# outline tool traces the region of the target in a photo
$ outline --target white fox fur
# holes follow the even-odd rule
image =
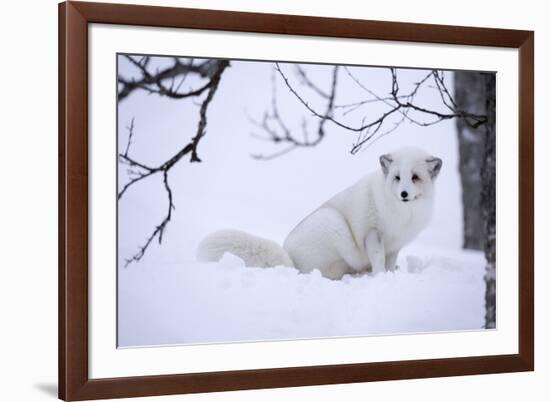
[[[346,274],[364,272],[376,273],[395,270],[397,257],[401,248],[415,238],[420,231],[425,228],[430,218],[433,207],[433,182],[440,170],[443,161],[415,148],[404,148],[380,157],[381,169],[369,174],[350,187],[334,196],[301,221],[288,235],[282,247],[272,241],[235,230],[222,230],[209,235],[199,244],[197,256],[200,261],[218,261],[225,252],[230,253],[242,259],[246,265],[255,267],[292,266],[303,272],[309,272],[317,268],[326,278],[339,279]]]
[[[230,253],[242,259],[246,266],[255,267],[272,267],[282,265],[289,267],[294,266],[288,254],[283,248],[273,241],[252,235],[242,231],[225,229],[213,233],[205,237],[199,245],[197,255],[197,259],[201,261],[219,261],[224,253]]]

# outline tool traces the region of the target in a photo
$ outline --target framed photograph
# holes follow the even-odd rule
[[[59,397],[66,401],[524,371],[534,370],[533,260],[534,32],[524,31],[69,1],[59,6]]]

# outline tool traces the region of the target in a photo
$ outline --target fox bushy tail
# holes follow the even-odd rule
[[[273,241],[259,237],[237,230],[220,230],[205,237],[200,243],[197,250],[197,259],[200,261],[219,261],[222,257],[224,253],[230,253],[242,259],[247,267],[273,267],[282,265],[289,267],[294,266],[290,257],[283,247]]]

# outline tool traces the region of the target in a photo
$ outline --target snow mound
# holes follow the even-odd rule
[[[340,281],[327,280],[317,271],[303,275],[295,269],[286,267],[266,268],[247,268],[239,258],[226,254],[219,263],[175,262],[148,264],[144,260],[138,265],[119,270],[119,327],[118,339],[120,347],[195,343],[228,342],[413,333],[423,332],[472,330],[482,328],[484,316],[484,258],[481,252],[418,248],[403,249],[398,263],[399,269],[395,272],[376,275],[346,276]]]

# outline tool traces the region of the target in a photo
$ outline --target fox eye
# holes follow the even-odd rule
[[[420,180],[418,176],[419,175],[413,174],[412,179],[413,182],[415,182],[419,180]]]
[[[395,178],[396,181],[400,181],[400,176],[398,175],[396,175]]]

